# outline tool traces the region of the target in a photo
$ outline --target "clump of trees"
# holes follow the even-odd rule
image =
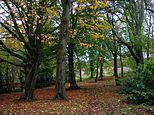
[[[119,77],[125,76],[123,67],[130,65],[136,67],[144,64],[145,60],[150,60],[153,56],[153,46],[154,42],[153,37],[154,30],[153,21],[153,5],[152,1],[139,0],[125,1],[117,1],[83,0],[79,0],[75,1],[71,0],[63,0],[59,1],[55,0],[35,0],[37,1],[29,0],[1,0],[0,11],[0,63],[2,63],[4,68],[0,70],[0,85],[8,86],[8,90],[13,90],[16,82],[20,83],[22,91],[21,100],[25,100],[27,101],[35,99],[34,91],[36,87],[41,87],[38,83],[42,83],[43,86],[47,86],[54,82],[55,86],[55,99],[67,99],[67,95],[65,89],[65,81],[69,81],[70,85],[69,89],[79,89],[76,79],[78,75],[82,82],[82,72],[88,73],[91,78],[95,78],[95,82],[100,79],[103,80],[105,66],[113,66],[113,75],[116,81]],[[118,67],[121,67],[121,76],[118,72]],[[11,84],[11,89],[10,87],[5,84]]]

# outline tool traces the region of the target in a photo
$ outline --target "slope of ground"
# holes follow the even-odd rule
[[[37,89],[35,92],[38,101],[28,102],[24,102],[18,101],[19,97],[20,97],[20,93],[15,93],[1,94],[0,97],[0,115],[37,115],[35,114],[42,115],[70,115],[74,114],[79,115],[154,115],[154,108],[141,105],[139,106],[131,105],[124,102],[125,95],[121,94],[118,93],[119,89],[119,87],[115,86],[115,82],[114,82],[113,78],[104,78],[103,81],[99,81],[96,83],[90,80],[91,81],[79,82],[78,84],[81,88],[82,89],[71,91],[72,90],[67,91],[67,92],[69,99],[68,101],[57,101],[53,100],[54,96],[54,87],[50,87],[41,89]]]

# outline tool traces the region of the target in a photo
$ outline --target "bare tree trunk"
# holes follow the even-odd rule
[[[61,39],[60,42],[62,44],[59,44],[58,52],[57,57],[57,63],[56,78],[56,85],[55,90],[56,88],[56,93],[55,98],[58,99],[67,99],[65,88],[65,63],[66,49],[67,42],[66,39]]]
[[[122,59],[121,48],[120,49],[120,56],[119,54],[120,58],[121,68],[121,77],[123,77],[123,63]]]
[[[61,0],[63,10],[61,22],[60,29],[59,41],[59,45],[57,53],[57,63],[56,78],[55,97],[55,99],[65,99],[63,100],[67,99],[67,97],[65,87],[65,65],[66,49],[68,37],[69,22],[70,12],[71,0]]]
[[[81,61],[78,57],[78,62],[79,66],[78,64],[79,68],[79,72],[80,82],[82,82],[82,68]]]
[[[81,64],[79,69],[81,70],[79,70],[80,78],[80,82],[82,82],[82,71]]]
[[[147,52],[147,60],[151,59],[149,58],[150,52],[150,42],[149,44],[150,40],[148,36],[147,50],[146,54]]]
[[[90,63],[90,68],[91,78],[94,78],[94,69],[93,60],[91,58]]]
[[[117,58],[117,54],[115,54],[113,55],[114,61],[114,76],[116,80],[118,77],[118,71]]]
[[[74,45],[75,44],[71,43],[71,40],[70,43],[68,45],[68,55],[69,69],[69,79],[70,85],[69,89],[78,89],[79,88],[76,82],[74,68]]]
[[[99,76],[101,80],[102,80],[104,76],[103,75],[104,71],[103,73],[103,68],[104,62],[101,62],[105,59],[102,60],[101,58],[100,63],[100,76]]]
[[[98,78],[98,74],[99,64],[99,57],[98,55],[97,59],[96,72],[95,82],[97,82]]]

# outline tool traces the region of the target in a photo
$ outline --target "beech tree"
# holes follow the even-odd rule
[[[76,28],[78,20],[78,13],[76,9],[74,9],[73,5],[71,9],[70,25],[69,28],[70,26],[69,34],[70,32],[69,37],[67,50],[68,52],[68,59],[69,75],[69,81],[70,85],[69,89],[73,89],[71,90],[77,89],[79,88],[76,81],[75,68],[74,61],[75,53],[74,55],[76,42],[77,41],[76,38]]]
[[[34,92],[37,76],[38,69],[41,62],[41,51],[43,44],[43,42],[48,41],[50,44],[50,42],[53,38],[50,31],[46,30],[47,25],[51,19],[53,15],[53,13],[51,17],[47,16],[50,14],[51,16],[52,11],[50,8],[53,4],[53,2],[49,3],[45,1],[21,0],[23,1],[15,0],[0,0],[1,4],[0,6],[2,10],[2,12],[0,15],[0,20],[1,18],[0,25],[4,30],[5,31],[1,32],[1,37],[0,44],[3,50],[8,54],[13,57],[18,59],[18,63],[12,62],[14,61],[7,60],[3,58],[0,59],[2,62],[6,62],[12,64],[16,66],[19,66],[23,68],[25,76],[25,79],[23,91],[21,98],[21,100],[27,100],[25,101],[33,100],[35,99]],[[7,46],[5,42],[7,38],[8,39],[13,40],[9,42],[18,41],[18,45],[22,45],[23,46],[19,49],[11,49],[13,48]]]
[[[69,26],[70,12],[71,4],[71,0],[61,0],[62,8],[62,14],[60,27],[60,31],[58,45],[57,58],[57,62],[56,79],[56,85],[55,89],[56,91],[55,98],[58,99],[67,99],[67,97],[65,89],[65,70],[66,54],[66,49],[67,43],[69,36]]]

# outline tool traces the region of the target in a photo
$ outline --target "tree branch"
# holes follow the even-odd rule
[[[134,58],[137,63],[138,59],[138,58],[135,54],[133,50],[130,45],[121,39],[119,35],[114,31],[116,30],[113,30],[113,32],[118,39],[117,42],[121,43],[127,47],[131,54]]]
[[[21,41],[25,43],[25,42],[24,38],[22,34],[23,33],[21,33],[17,23],[15,19],[15,14],[13,13],[11,8],[6,0],[4,0],[4,2],[6,5],[9,11],[10,11],[10,15],[14,24],[14,26],[16,30],[17,34],[18,33],[20,40],[23,40]]]
[[[24,61],[25,61],[25,58],[22,56],[13,52],[12,50],[11,52],[11,48],[10,50],[0,39],[0,43],[4,50],[11,55],[20,59]]]
[[[0,58],[0,63],[1,63],[5,62],[15,66],[21,67],[25,67],[25,65],[18,64],[4,59]]]
[[[147,10],[152,11],[150,12],[154,13],[154,10],[152,9],[147,8]]]

